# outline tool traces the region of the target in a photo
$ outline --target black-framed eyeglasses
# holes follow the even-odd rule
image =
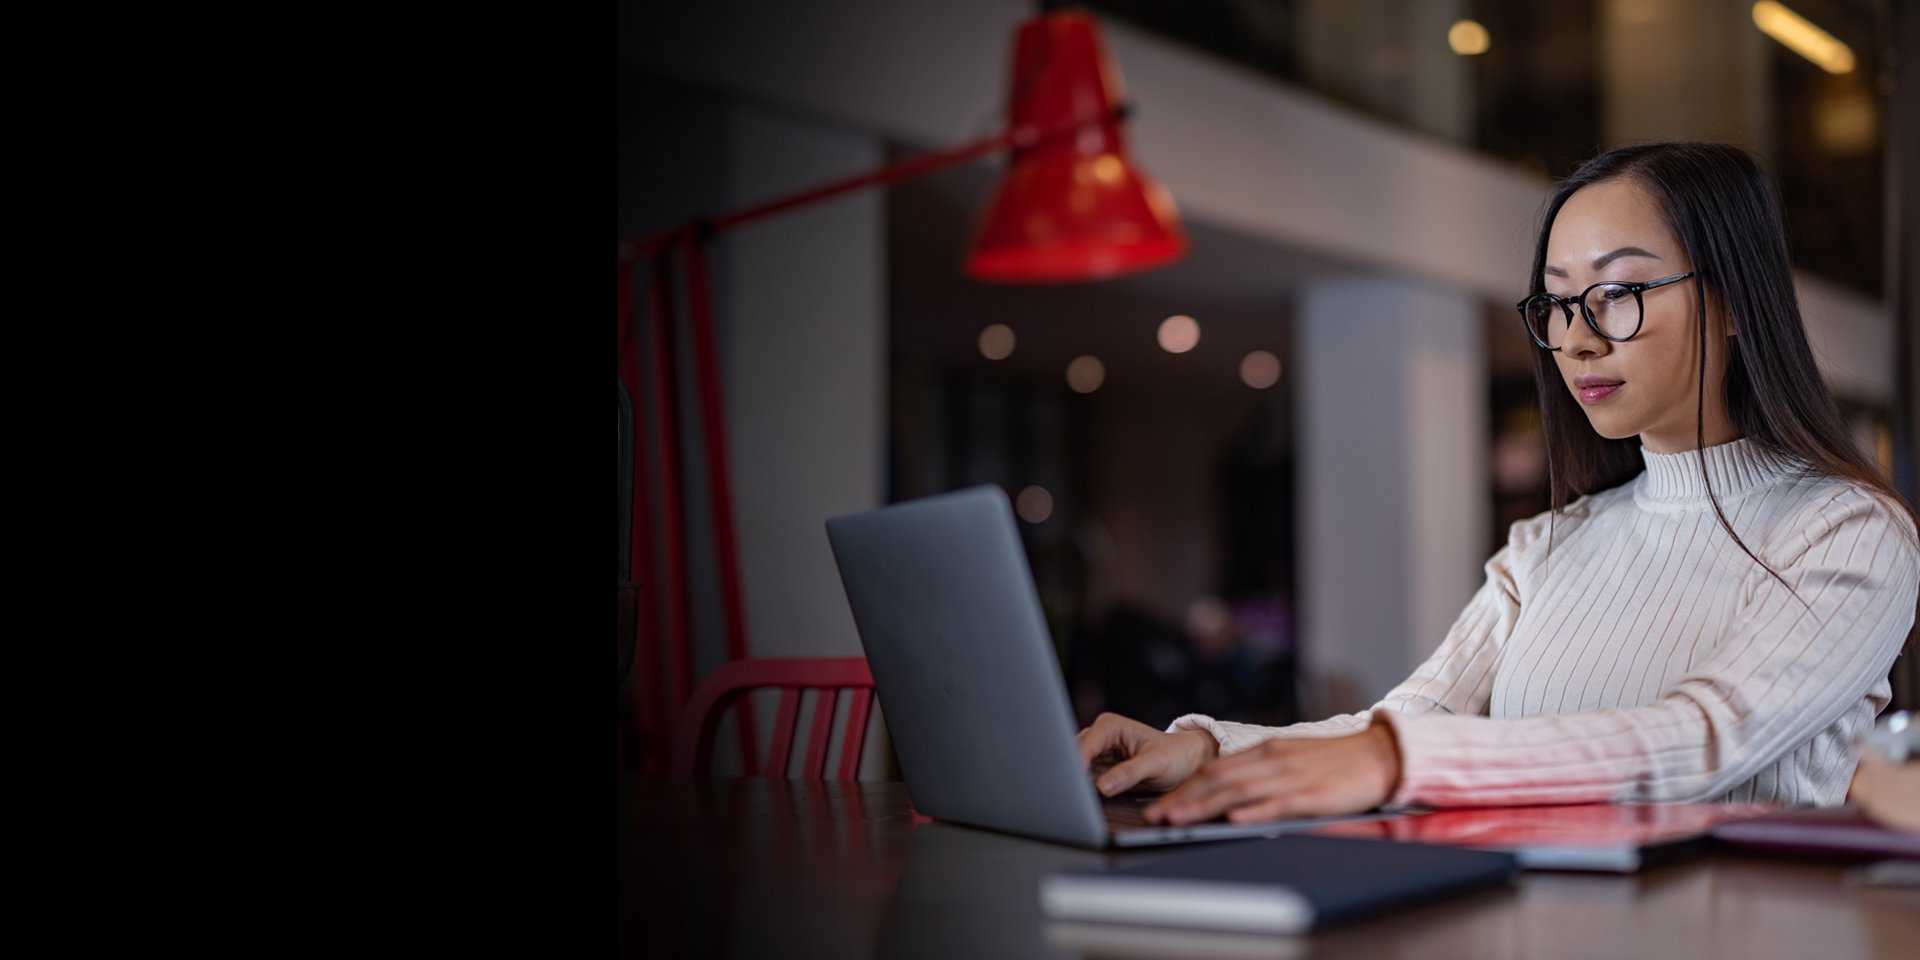
[[[1573,321],[1573,304],[1578,303],[1584,320],[1597,336],[1612,342],[1626,342],[1639,332],[1644,319],[1643,295],[1646,291],[1695,277],[1697,272],[1688,272],[1644,282],[1605,281],[1593,284],[1577,297],[1565,298],[1545,293],[1535,294],[1520,301],[1516,306],[1533,341],[1544,350],[1555,351],[1561,349]]]

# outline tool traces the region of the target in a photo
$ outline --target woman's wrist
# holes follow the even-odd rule
[[[1202,761],[1214,759],[1219,755],[1219,743],[1205,728],[1191,727],[1182,730],[1176,735],[1193,737],[1198,747]]]
[[[1392,724],[1379,710],[1372,715],[1368,728],[1362,733],[1374,746],[1380,769],[1384,776],[1386,787],[1385,797],[1389,801],[1399,790],[1403,763],[1397,736]]]

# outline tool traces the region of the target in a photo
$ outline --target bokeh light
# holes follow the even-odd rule
[[[1078,393],[1089,394],[1100,388],[1104,381],[1105,375],[1104,366],[1098,358],[1091,356],[1080,356],[1069,362],[1066,371],[1066,379],[1070,388]]]
[[[1453,52],[1459,55],[1468,56],[1484,54],[1490,49],[1490,34],[1484,26],[1474,20],[1464,19],[1454,23],[1448,30],[1448,43]]]
[[[1015,504],[1018,515],[1028,523],[1037,525],[1048,519],[1053,511],[1053,500],[1049,492],[1043,487],[1036,485],[1030,485],[1021,490],[1016,498]]]
[[[1016,345],[1016,337],[1011,328],[1003,324],[993,324],[983,329],[979,335],[978,346],[982,355],[991,360],[1004,360],[1013,353]]]
[[[1158,343],[1162,349],[1174,354],[1185,353],[1195,348],[1200,340],[1200,329],[1198,323],[1191,316],[1177,315],[1168,318],[1161,323],[1158,330]]]
[[[1247,386],[1256,389],[1267,389],[1278,383],[1281,375],[1281,365],[1277,356],[1269,351],[1257,350],[1247,354],[1242,360],[1240,366],[1240,377]]]

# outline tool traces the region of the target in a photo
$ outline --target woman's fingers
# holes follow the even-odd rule
[[[1226,816],[1233,810],[1270,801],[1274,797],[1286,795],[1303,786],[1295,778],[1285,774],[1267,775],[1263,774],[1216,785],[1204,794],[1179,798],[1170,795],[1154,806],[1160,808],[1157,819],[1152,807],[1146,812],[1150,822],[1156,819],[1169,824],[1183,824],[1209,821]]]
[[[1238,754],[1216,759],[1144,812],[1150,821],[1184,825],[1225,816],[1236,822],[1251,822],[1273,818],[1347,814],[1371,809],[1389,798],[1398,775],[1398,754],[1389,732],[1383,729],[1346,737],[1322,739],[1273,739]]]
[[[1272,742],[1242,753],[1215,760],[1144,812],[1149,820],[1182,823],[1198,822],[1224,815],[1228,810],[1264,799],[1275,792],[1290,789],[1298,775],[1285,744]]]
[[[1183,730],[1170,734],[1115,714],[1102,714],[1093,725],[1077,734],[1077,747],[1087,768],[1096,774],[1096,787],[1103,795],[1111,796],[1139,786],[1160,789],[1174,788],[1217,754],[1218,746],[1211,734],[1196,730]],[[1097,765],[1104,760],[1113,764],[1112,769],[1100,770]]]
[[[1103,796],[1114,796],[1133,788],[1143,782],[1161,776],[1168,767],[1167,751],[1148,749],[1138,756],[1116,765],[1098,778],[1095,786]]]
[[[1330,807],[1322,794],[1310,791],[1296,791],[1276,794],[1258,802],[1235,808],[1227,812],[1227,819],[1235,823],[1252,823],[1296,817],[1329,815],[1340,812]]]
[[[1077,736],[1077,743],[1084,765],[1089,768],[1101,757],[1111,753],[1126,757],[1133,756],[1139,733],[1130,727],[1148,729],[1144,725],[1110,713],[1100,714],[1093,725],[1081,731]]]

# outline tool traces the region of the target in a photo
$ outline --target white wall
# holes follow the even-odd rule
[[[716,276],[732,471],[750,649],[755,656],[857,655],[860,647],[823,528],[825,518],[878,506],[883,498],[886,336],[885,307],[885,227],[881,193],[866,192],[743,227],[728,235],[717,248],[723,272]],[[729,119],[728,197],[735,208],[884,162],[883,146],[874,138],[763,110],[739,107]]]
[[[1344,677],[1360,699],[1328,707],[1349,710],[1372,702],[1405,677],[1439,642],[1480,582],[1489,505],[1486,493],[1486,366],[1482,316],[1477,301],[1455,292],[1390,276],[1316,283],[1298,301],[1295,368],[1298,376],[1302,623],[1303,661],[1316,678]]]

